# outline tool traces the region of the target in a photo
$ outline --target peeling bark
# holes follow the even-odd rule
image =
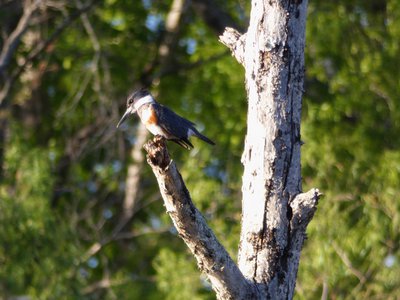
[[[199,212],[190,200],[190,196],[175,165],[170,159],[163,141],[157,139],[145,146],[149,154],[148,161],[156,176],[167,209],[179,233],[196,258],[200,267],[209,277],[219,299],[289,299],[293,297],[301,251],[306,234],[306,228],[315,213],[320,193],[317,188],[302,194],[300,155],[300,132],[301,110],[304,76],[304,54],[307,1],[271,0],[252,0],[252,6],[250,24],[247,32],[243,35],[228,27],[220,39],[232,52],[237,61],[245,67],[246,86],[248,97],[248,127],[242,161],[244,168],[242,191],[242,226],[239,249],[238,269],[225,250],[219,243]]]
[[[227,27],[224,32],[219,38],[219,41],[229,48],[232,52],[232,55],[235,57],[238,62],[244,66],[244,61],[246,34],[240,34],[236,29]]]
[[[249,106],[248,115],[248,128],[242,162],[244,166],[243,184],[242,188],[243,198],[242,230],[239,251],[239,267],[246,278],[255,282],[267,298],[280,299],[293,297],[299,259],[307,225],[315,211],[319,193],[317,189],[301,195],[300,152],[300,136],[301,104],[304,76],[304,50],[307,1],[271,1],[253,0],[249,27],[245,37],[228,28],[220,39],[232,52],[239,62],[244,65],[245,69]]]
[[[177,230],[179,235],[184,241],[196,259],[199,267],[202,272],[206,273],[217,295],[218,299],[255,299],[257,295],[253,285],[245,279],[240,271],[225,249],[219,242],[212,231],[208,226],[204,218],[194,205],[192,201],[189,193],[175,164],[170,158],[165,142],[163,138],[155,137],[153,141],[149,141],[144,147],[147,152],[147,162],[151,167],[156,177],[167,212],[171,218]]]

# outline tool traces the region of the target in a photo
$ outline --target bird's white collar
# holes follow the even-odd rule
[[[147,96],[140,98],[134,105],[135,110],[138,110],[142,105],[146,104],[155,103],[155,102],[154,98],[150,95],[147,95]]]

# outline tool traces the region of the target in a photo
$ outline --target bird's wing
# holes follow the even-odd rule
[[[157,112],[158,125],[168,132],[171,135],[178,139],[182,139],[186,142],[188,138],[188,130],[194,127],[194,123],[178,115],[171,110],[164,106],[157,103],[158,106],[156,110]]]

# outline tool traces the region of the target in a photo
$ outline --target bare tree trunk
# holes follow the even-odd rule
[[[196,258],[200,268],[207,274],[219,299],[292,299],[294,291],[300,255],[304,240],[307,225],[313,217],[320,194],[317,188],[302,194],[300,155],[300,134],[301,106],[304,76],[304,53],[307,1],[253,0],[250,23],[247,33],[242,35],[234,29],[228,28],[220,38],[221,42],[228,46],[235,57],[245,68],[249,107],[248,112],[248,127],[242,161],[244,168],[242,192],[243,198],[242,230],[240,240],[238,265],[240,272],[233,266],[230,257],[218,242],[193,204],[175,165],[167,159],[158,159],[165,146],[157,141],[147,144],[148,160],[157,178],[166,207],[179,233]],[[232,279],[237,283],[232,285]]]
[[[305,233],[305,228],[314,213],[319,194],[318,190],[314,190],[309,194],[301,195],[300,134],[301,109],[304,75],[304,54],[307,1],[253,0],[249,27],[247,33],[242,36],[233,30],[227,30],[221,38],[222,42],[231,48],[232,52],[245,69],[249,105],[248,114],[248,128],[242,162],[244,166],[243,185],[243,201],[242,227],[239,250],[239,266],[245,277],[255,282],[265,296],[280,299],[293,297],[299,259]],[[301,200],[307,200],[307,206],[300,208],[296,203]],[[300,226],[294,221],[300,217],[305,223]]]

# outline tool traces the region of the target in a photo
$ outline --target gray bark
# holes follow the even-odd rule
[[[256,290],[252,283],[246,280],[223,246],[219,242],[212,231],[208,226],[204,218],[194,205],[182,178],[174,163],[170,158],[164,139],[156,137],[153,141],[150,141],[143,146],[148,153],[147,160],[153,171],[156,177],[167,212],[171,218],[179,234],[195,257],[199,267],[202,272],[206,273],[213,287],[217,294],[218,299],[256,299]]]
[[[313,190],[308,194],[301,194],[300,137],[301,106],[304,76],[304,50],[307,1],[273,1],[253,0],[249,27],[245,37],[232,30],[226,31],[220,40],[231,49],[240,63],[244,65],[249,106],[248,113],[248,126],[244,152],[242,158],[244,169],[242,192],[243,200],[242,229],[239,250],[239,266],[245,277],[254,281],[267,298],[271,297],[275,299],[292,298],[294,290],[300,253],[304,239],[306,226],[313,216],[319,194],[318,190]]]
[[[220,38],[221,42],[231,49],[233,56],[245,67],[246,85],[248,96],[248,127],[242,161],[244,168],[242,192],[243,196],[242,230],[240,239],[238,269],[233,263],[226,251],[222,247],[190,200],[190,196],[174,164],[168,159],[158,159],[160,151],[163,157],[167,156],[165,145],[157,141],[146,146],[148,153],[148,160],[157,178],[167,209],[178,231],[196,258],[199,266],[209,277],[219,299],[289,299],[293,297],[300,255],[306,233],[306,227],[313,217],[320,195],[319,189],[314,189],[302,194],[300,155],[300,134],[301,106],[304,76],[304,54],[307,1],[253,0],[249,29],[244,35],[233,29],[227,29]]]

